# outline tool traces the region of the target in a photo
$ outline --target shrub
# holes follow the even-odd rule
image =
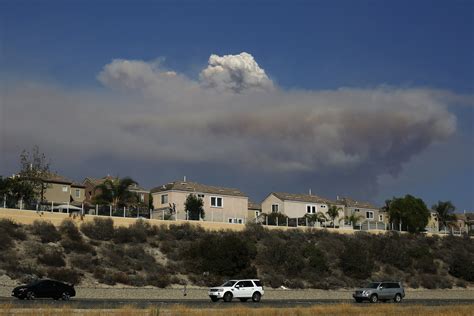
[[[96,253],[93,247],[90,245],[84,242],[82,238],[78,241],[77,241],[69,239],[65,239],[60,242],[61,245],[64,249],[66,253],[76,252],[79,253],[89,253],[93,255],[97,254]]]
[[[69,256],[71,265],[78,268],[86,271],[93,272],[95,268],[99,263],[98,259],[91,254],[89,253],[86,253],[82,254],[72,254]]]
[[[343,252],[340,258],[340,265],[343,271],[347,276],[352,277],[359,279],[365,279],[369,277],[374,268],[374,261],[372,257],[365,244],[357,239],[350,239],[346,244]]]
[[[9,219],[0,219],[0,231],[4,231],[3,232],[14,240],[26,240],[26,235],[22,228],[22,226]]]
[[[14,245],[14,242],[12,238],[6,231],[2,230],[0,230],[0,241],[1,239],[0,246],[0,251],[8,250],[9,249]]]
[[[454,276],[465,280],[470,282],[474,282],[474,254],[463,251],[458,251],[452,259],[451,257],[451,262],[449,268],[449,273]]]
[[[147,275],[146,280],[146,284],[149,285],[161,288],[164,288],[170,285],[171,281],[169,275],[165,273],[152,273]]]
[[[49,278],[57,280],[74,284],[79,284],[82,279],[83,275],[78,271],[74,269],[64,268],[50,268],[47,270],[47,274]]]
[[[33,233],[38,236],[40,237],[41,242],[46,243],[59,241],[61,239],[61,235],[60,234],[56,228],[52,223],[44,221],[35,220],[31,227]]]
[[[103,218],[95,217],[92,222],[86,222],[82,224],[80,228],[83,233],[88,237],[92,239],[103,240],[105,241],[110,240],[113,238],[115,230],[114,231],[113,220],[110,218]]]
[[[126,227],[118,227],[115,232],[113,240],[117,243],[128,243],[133,241],[133,238],[130,230]]]
[[[66,264],[64,260],[63,256],[61,252],[57,250],[51,250],[53,251],[48,251],[40,255],[37,259],[39,263],[44,264],[48,266],[55,267],[62,267]]]
[[[62,235],[72,240],[77,241],[82,240],[82,236],[79,231],[77,227],[73,221],[69,219],[64,219],[60,225],[59,230],[59,231]]]

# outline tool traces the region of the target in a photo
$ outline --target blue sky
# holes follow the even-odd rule
[[[280,175],[244,168],[235,168],[222,161],[204,163],[200,161],[166,162],[161,158],[111,155],[107,170],[103,172],[103,153],[85,157],[84,161],[69,163],[67,158],[56,154],[53,161],[63,174],[79,180],[88,175],[99,176],[104,173],[123,174],[125,169],[146,186],[151,187],[187,174],[189,178],[209,183],[240,187],[256,200],[261,200],[268,191],[313,191],[333,197],[337,194],[353,196],[379,203],[386,197],[408,193],[418,194],[430,204],[440,199],[451,199],[459,209],[474,209],[473,166],[473,109],[472,98],[474,83],[474,3],[470,1],[1,1],[0,6],[0,80],[6,94],[16,82],[39,82],[54,86],[63,92],[113,94],[96,76],[115,58],[144,61],[161,60],[160,67],[174,71],[198,82],[201,70],[207,67],[210,54],[231,55],[248,52],[282,93],[301,92],[335,91],[345,87],[370,91],[386,86],[396,89],[425,89],[449,92],[462,97],[452,99],[444,106],[456,119],[456,131],[444,140],[434,139],[399,162],[403,169],[394,177],[381,174],[380,169],[370,175],[373,179],[359,186],[357,177],[364,177],[356,172],[313,170],[307,175],[297,172]],[[15,167],[15,150],[31,146],[29,142],[14,141],[4,126],[2,141],[4,155],[0,167],[0,173],[9,174]],[[16,124],[9,114],[16,102],[8,98],[1,113],[3,123]],[[145,161],[152,167],[166,165],[166,171],[153,175],[142,167]],[[336,183],[325,179],[341,176],[347,184],[335,189]],[[331,186],[322,185],[320,179]],[[44,149],[48,144],[39,143]]]

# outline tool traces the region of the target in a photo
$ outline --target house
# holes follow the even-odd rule
[[[80,205],[84,202],[85,198],[85,186],[68,179],[62,176],[57,174],[52,173],[42,179],[43,183],[45,184],[45,188],[43,194],[44,202],[48,203],[53,202],[56,204],[67,204]]]
[[[430,216],[428,220],[428,223],[425,229],[428,232],[438,232],[439,230],[439,223],[438,216],[437,212],[433,211],[430,211]]]
[[[231,223],[245,223],[248,216],[248,197],[238,189],[212,186],[184,180],[182,181],[175,181],[152,189],[151,194],[153,198],[153,218],[159,218],[164,217],[166,213],[170,214],[176,219],[187,219],[185,208],[185,203],[186,199],[189,194],[194,194],[203,200],[203,206],[205,214],[204,220]]]
[[[382,227],[389,222],[388,214],[377,207],[368,202],[358,201],[348,197],[337,197],[337,201],[343,204],[345,208],[345,216],[348,217],[354,214],[359,214],[360,219],[358,223],[370,222],[370,223],[374,222],[378,226],[382,225]]]
[[[467,212],[459,214],[455,214],[456,219],[455,223],[456,227],[456,229],[469,233],[471,236],[474,232],[474,213],[468,212]]]
[[[261,206],[262,212],[267,214],[279,212],[291,218],[301,218],[308,214],[315,214],[320,212],[326,215],[328,218],[327,213],[329,206],[335,205],[340,208],[338,217],[335,220],[335,225],[338,226],[339,222],[344,216],[344,207],[341,203],[324,198],[311,194],[299,194],[276,192],[271,192],[264,200]]]
[[[103,183],[107,180],[113,181],[118,178],[107,175],[106,177],[100,178],[86,177],[83,182],[85,189],[85,201],[89,204],[94,204],[94,198],[99,192],[95,192],[95,187]],[[149,191],[143,188],[137,184],[133,184],[127,189],[131,192],[136,193],[138,197],[138,201],[144,205],[148,206],[149,202]]]
[[[255,220],[255,218],[258,218],[262,212],[262,208],[261,204],[250,201],[248,203],[248,214],[247,216],[249,220]]]

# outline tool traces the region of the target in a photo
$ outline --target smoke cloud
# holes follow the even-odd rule
[[[212,55],[197,81],[165,68],[159,61],[151,62],[117,59],[106,65],[98,75],[98,79],[106,88],[101,92],[65,89],[57,85],[33,82],[19,82],[7,83],[9,92],[5,99],[3,127],[7,140],[2,151],[11,156],[36,143],[49,155],[70,165],[108,155],[143,162],[203,163],[248,170],[255,173],[308,174],[312,175],[338,173],[364,175],[365,181],[374,184],[378,175],[399,173],[405,163],[434,143],[445,140],[456,132],[456,117],[446,109],[450,101],[460,97],[451,92],[428,89],[402,89],[384,86],[371,89],[344,89],[321,91],[289,91],[277,88],[249,53],[222,56]]]

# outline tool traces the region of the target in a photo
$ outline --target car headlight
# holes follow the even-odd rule
[[[364,296],[368,296],[370,292],[368,291],[363,291],[362,294]]]

